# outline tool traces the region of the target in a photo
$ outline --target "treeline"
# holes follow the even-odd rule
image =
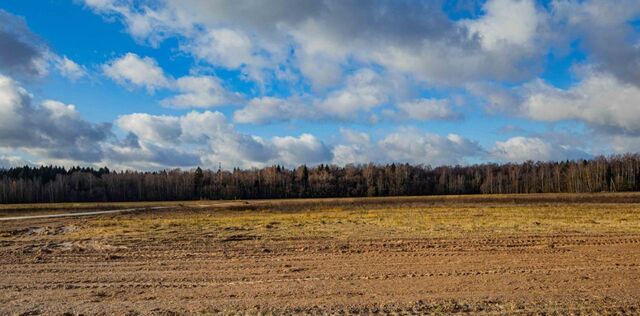
[[[444,166],[433,168],[429,166],[402,164],[377,165],[373,164],[341,167],[326,165],[313,167],[301,166],[295,169],[289,169],[279,166],[248,170],[216,171],[197,169],[186,171],[176,169],[156,172],[112,171],[106,168],[97,169],[76,167],[69,169],[50,166],[0,169],[0,203],[72,202],[95,201],[144,201],[212,199],[242,199],[379,196],[514,193],[640,191],[640,154],[628,154],[584,160],[553,162],[533,162],[463,166]]]

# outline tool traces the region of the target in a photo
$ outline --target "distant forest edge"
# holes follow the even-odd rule
[[[187,171],[171,170],[152,172],[123,171],[117,172],[104,168],[97,169],[76,167],[69,169],[49,166],[0,169],[0,203],[77,202],[158,201],[212,199],[251,199],[385,196],[464,194],[621,192],[628,191],[640,191],[640,154],[627,154],[584,160],[553,162],[534,162],[431,167],[422,165],[414,166],[408,164],[366,165],[350,165],[343,167],[328,165],[320,165],[313,167],[301,166],[292,170],[278,166],[247,170],[236,169],[232,171],[195,169]]]

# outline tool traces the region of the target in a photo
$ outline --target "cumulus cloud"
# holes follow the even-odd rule
[[[215,29],[210,31],[206,34],[198,38],[191,49],[196,57],[207,60],[212,64],[218,64],[230,68],[237,68],[250,63],[254,57],[252,52],[253,48],[250,38],[241,32],[228,29]]]
[[[370,2],[348,1],[296,1],[295,5],[288,1],[271,1],[267,4],[250,1],[215,1],[190,0],[184,1],[168,0],[157,3],[85,0],[85,4],[100,14],[120,17],[133,37],[155,42],[169,36],[176,36],[182,40],[182,49],[213,65],[236,69],[249,68],[273,71],[284,63],[297,68],[319,91],[341,82],[343,66],[353,62],[374,63],[389,70],[408,73],[422,80],[441,83],[454,83],[486,77],[497,79],[518,79],[531,72],[532,57],[540,54],[531,47],[544,44],[536,42],[545,14],[530,0],[490,0],[484,6],[484,14],[475,20],[452,21],[446,16],[437,2],[408,3],[393,1]],[[291,50],[295,59],[291,60]]]
[[[389,99],[384,92],[388,90],[383,84],[380,76],[371,70],[365,69],[357,72],[348,78],[344,87],[335,89],[324,98],[315,97],[306,95],[285,98],[269,97],[259,97],[252,99],[241,109],[234,113],[234,120],[239,123],[257,123],[262,124],[299,119],[310,120],[321,120],[335,118],[343,120],[352,119],[352,114],[359,112],[369,112]]]
[[[184,167],[189,168],[201,164],[200,156],[198,153],[186,151],[179,148],[168,146],[162,146],[152,142],[140,142],[137,136],[130,132],[123,141],[119,142],[105,144],[104,157],[103,162],[107,163],[113,168],[120,169],[155,170],[167,168],[175,168]]]
[[[15,167],[30,166],[36,165],[34,163],[21,157],[12,155],[0,155],[0,169],[6,169]]]
[[[84,0],[85,6],[111,20],[122,21],[133,38],[156,47],[166,38],[175,37],[177,54],[191,56],[195,64],[188,76],[174,77],[163,70],[155,59],[128,52],[102,66],[103,73],[124,87],[162,93],[161,105],[178,109],[244,105],[232,114],[234,123],[265,124],[291,120],[310,121],[364,122],[387,118],[394,120],[444,120],[462,117],[451,98],[423,98],[442,93],[477,96],[488,111],[543,122],[584,123],[593,140],[615,152],[637,148],[640,127],[634,106],[640,98],[640,38],[637,26],[640,8],[636,0],[622,0],[615,5],[599,1],[553,1],[544,4],[531,0],[490,0],[478,2],[478,9],[465,19],[451,19],[439,1],[332,1],[170,0]],[[292,165],[301,162],[362,162],[463,163],[472,157],[511,161],[576,157],[584,154],[567,142],[549,140],[541,136],[510,138],[485,151],[475,142],[455,134],[441,135],[410,128],[397,130],[374,140],[368,134],[343,130],[341,141],[328,145],[306,131],[266,138],[238,131],[221,113],[207,111],[165,116],[142,113],[121,116],[115,123],[128,137],[115,139],[108,124],[94,124],[83,119],[73,105],[35,98],[10,79],[1,76],[0,143],[6,148],[18,148],[50,159],[106,160],[118,164],[153,168],[199,164],[250,167],[277,163]],[[51,69],[74,81],[87,75],[88,69],[65,56],[58,56],[30,31],[23,20],[0,10],[0,50],[0,73],[18,78],[43,76]],[[586,55],[574,85],[560,88],[539,79],[547,59],[574,59],[573,51]],[[241,94],[232,92],[233,80],[227,85],[213,73],[225,73],[250,82]]]
[[[514,47],[520,47],[532,50],[539,26],[544,18],[542,14],[538,12],[533,1],[529,0],[495,0],[493,1],[488,1],[484,6],[485,15],[475,20],[465,20],[461,23],[466,26],[470,32],[470,36],[477,36],[480,40],[482,47],[488,50],[494,50],[509,49]]]
[[[320,97],[308,95],[296,95],[287,98],[265,97],[254,98],[247,103],[244,108],[235,112],[234,117],[237,123],[268,123],[298,119],[311,120],[328,120],[335,119],[345,121],[363,121],[363,117],[370,118],[375,115],[375,110],[404,96],[405,81],[400,79],[385,77],[368,67],[355,71],[345,79],[342,86],[329,90],[326,96]],[[441,110],[431,108],[433,116],[443,115],[450,116],[443,107]],[[434,113],[439,111],[443,113]],[[369,114],[364,116],[360,114]]]
[[[374,108],[383,104],[389,100],[387,89],[383,82],[382,77],[372,70],[368,69],[362,69],[350,76],[347,80],[344,88],[332,92],[323,100],[317,104],[317,108],[330,115],[342,118],[347,118],[352,114],[361,111],[369,111]]]
[[[278,150],[280,158],[287,166],[296,166],[302,164],[315,164],[330,161],[332,157],[331,152],[328,147],[314,136],[309,134],[303,134],[298,137],[287,136],[285,137],[275,137],[271,140],[273,144]]]
[[[147,152],[153,152],[151,145],[158,146],[154,150],[172,148],[191,148],[190,152],[199,156],[201,165],[214,167],[221,163],[228,168],[235,167],[245,168],[266,166],[272,164],[280,164],[292,167],[302,163],[318,163],[330,161],[332,157],[329,148],[321,141],[309,134],[303,134],[298,137],[289,136],[275,137],[270,140],[266,140],[256,136],[240,133],[226,119],[222,113],[207,111],[203,112],[191,112],[183,116],[157,116],[141,113],[122,116],[116,122],[117,126],[124,131],[130,133],[136,137],[136,143]]]
[[[521,100],[517,93],[516,89],[510,89],[494,83],[486,83],[475,83],[467,85],[466,88],[470,93],[478,98],[479,103],[483,105],[486,111],[493,114],[496,113],[520,114],[520,108]]]
[[[333,163],[338,165],[357,164],[364,164],[379,161],[381,152],[376,150],[368,134],[364,132],[358,132],[342,128],[340,131],[344,143],[336,145],[333,149],[333,154],[334,156]]]
[[[135,113],[133,114],[121,116],[115,122],[119,128],[136,136],[135,144],[137,144],[137,140],[141,139],[147,142],[157,143],[166,145],[177,144],[182,133],[182,130],[180,124],[180,118],[174,116],[162,115],[152,115],[144,113]]]
[[[430,99],[423,98],[404,102],[397,104],[397,111],[390,111],[386,113],[393,118],[424,121],[431,120],[448,120],[461,118],[461,114],[454,111],[450,101],[446,99]]]
[[[218,78],[210,76],[185,76],[176,80],[172,87],[179,92],[179,94],[163,100],[160,103],[165,106],[180,108],[204,108],[237,103],[241,102],[242,98],[240,94],[230,92],[222,86],[222,82]]]
[[[464,163],[466,158],[478,155],[483,149],[474,141],[467,139],[455,134],[450,134],[445,137],[435,134],[425,133],[415,129],[405,129],[398,132],[388,135],[379,142],[379,145],[391,161],[402,161],[417,164],[422,163],[434,165],[455,164],[460,164]]]
[[[0,9],[0,48],[0,73],[14,77],[27,80],[44,77],[48,75],[51,69],[57,70],[59,74],[73,81],[77,80],[87,74],[86,69],[72,60],[65,56],[59,56],[50,50],[43,40],[29,29],[25,20]]]
[[[580,136],[573,132],[573,139],[584,139],[582,147],[589,147],[592,154],[634,152],[638,150],[637,139],[640,134],[640,117],[637,110],[638,100],[640,100],[640,90],[636,84],[622,79],[610,72],[603,72],[600,67],[584,66],[574,68],[577,82],[565,88],[558,88],[543,80],[536,79],[514,88],[506,88],[490,84],[480,84],[471,86],[470,90],[484,101],[487,111],[502,113],[540,122],[561,123],[581,127]],[[532,152],[531,159],[551,159],[567,157],[575,157],[556,145],[547,144],[547,149],[536,141],[540,151]],[[556,156],[540,154],[550,148],[554,152],[562,153]],[[563,144],[564,148],[574,148],[573,144]],[[525,159],[525,155],[519,155],[517,159]],[[508,155],[498,155],[508,160]],[[533,147],[533,141],[527,143]],[[516,145],[515,140],[511,145]],[[518,141],[524,144],[524,140]]]
[[[321,91],[339,84],[342,78],[343,72],[340,64],[334,61],[330,58],[327,58],[321,55],[313,55],[302,53],[300,53],[298,57],[298,66],[301,72],[310,82],[314,90]]]
[[[165,75],[163,69],[159,66],[155,60],[149,57],[141,57],[133,53],[128,53],[123,56],[109,62],[102,67],[105,74],[118,83],[130,89],[139,88],[145,88],[149,93],[153,93],[157,89],[169,87],[169,80]]]
[[[13,80],[0,75],[0,147],[9,150],[22,150],[46,161],[68,164],[92,164],[107,163],[116,167],[148,169],[172,167],[191,167],[197,165],[215,167],[220,161],[227,167],[258,167],[273,164],[281,164],[292,167],[302,163],[316,163],[332,161],[330,148],[311,134],[303,134],[297,137],[290,136],[276,137],[266,140],[259,137],[238,132],[221,112],[191,112],[181,116],[154,115],[139,113],[120,116],[115,123],[128,136],[121,140],[116,139],[112,132],[111,124],[94,124],[83,119],[74,106],[49,99],[36,106],[32,104],[33,97]],[[8,156],[3,156],[2,163],[6,165],[22,162]]]
[[[312,101],[307,98],[301,97],[293,97],[285,99],[273,97],[261,97],[250,100],[245,107],[239,110],[234,113],[234,121],[238,123],[270,123],[282,120],[299,119],[313,119],[314,115],[314,111],[309,105]]]
[[[426,133],[414,128],[401,128],[397,131],[389,134],[374,144],[367,134],[343,130],[343,137],[349,141],[334,148],[334,163],[341,165],[351,163],[380,162],[397,162],[417,164],[437,165],[466,164],[469,158],[481,156],[483,152],[482,147],[476,142],[454,134],[443,136],[431,133]]]
[[[110,124],[95,124],[84,120],[73,105],[47,99],[39,105],[32,105],[32,96],[8,77],[0,76],[0,146],[6,150],[21,150],[44,161],[60,163],[106,164],[120,168],[155,169],[171,167],[191,167],[198,165],[213,168],[220,162],[227,168],[237,167],[248,168],[279,164],[291,167],[301,164],[335,163],[341,165],[352,163],[378,163],[401,162],[436,165],[468,163],[469,159],[476,159],[485,155],[485,151],[477,142],[455,134],[443,135],[428,133],[415,128],[400,128],[374,142],[367,133],[343,129],[341,140],[331,147],[311,134],[303,133],[298,136],[278,136],[268,139],[240,132],[219,112],[190,112],[180,116],[137,113],[120,116],[114,123],[127,136],[122,139],[115,138]],[[540,138],[515,137],[503,142],[498,142],[488,155],[493,159],[505,161],[569,159],[588,155],[567,145],[548,144]],[[3,164],[24,162],[1,154]]]
[[[286,98],[266,97],[260,97],[252,99],[241,109],[234,112],[234,121],[238,123],[253,123],[264,124],[282,121],[295,120],[328,120],[337,119],[343,121],[371,121],[371,117],[376,117],[375,110],[386,105],[391,108],[385,108],[381,111],[386,117],[395,121],[415,120],[419,121],[460,119],[463,115],[454,110],[451,101],[444,99],[430,99],[422,98],[405,101],[398,101],[398,92],[389,92],[394,90],[387,81],[374,81],[367,73],[364,77],[362,71],[348,78],[349,83],[342,88],[333,90],[324,98],[319,98],[306,95]],[[388,94],[395,95],[394,99]]]
[[[260,69],[267,67],[267,62],[260,53],[259,48],[253,46],[254,40],[242,31],[225,28],[207,30],[209,31],[196,37],[182,48],[192,53],[198,59],[208,62],[209,64],[221,66],[230,69],[240,69],[250,78],[260,82],[264,79]]]
[[[579,120],[595,127],[614,129],[635,133],[640,132],[640,113],[638,109],[638,103],[640,99],[640,88],[633,84],[622,82],[610,74],[588,71],[579,83],[567,89],[556,88],[540,80],[530,83],[524,89],[521,110],[523,114],[532,119],[544,121]]]
[[[148,40],[151,44],[156,45],[167,36],[176,32],[184,33],[188,33],[193,27],[189,21],[189,17],[179,12],[171,10],[155,10],[151,3],[145,4],[140,3],[139,7],[132,7],[133,3],[116,0],[84,0],[85,5],[98,13],[109,15],[116,15],[120,16],[126,21],[127,31],[136,39],[142,41]]]
[[[640,136],[636,135],[629,135],[621,134],[613,135],[601,134],[592,135],[597,145],[600,144],[601,148],[610,148],[614,153],[623,154],[633,152],[640,152]]]
[[[47,74],[47,57],[48,51],[46,45],[34,34],[30,31],[24,19],[10,14],[0,9],[0,42],[0,71],[10,75],[24,76],[41,77]]]
[[[560,145],[548,142],[538,137],[527,137],[517,136],[509,139],[503,142],[500,141],[496,142],[494,147],[490,152],[490,157],[504,162],[521,162],[530,160],[535,161],[570,160],[582,158],[589,158],[592,156],[585,152],[566,145]]]
[[[553,1],[545,6],[531,0],[490,0],[482,3],[481,8],[472,18],[453,20],[446,15],[439,2],[419,2],[377,1],[373,2],[343,1],[271,1],[267,4],[251,1],[166,0],[157,2],[102,0],[85,0],[85,5],[100,14],[119,17],[134,38],[156,42],[170,36],[179,37],[183,50],[212,65],[251,71],[253,80],[264,80],[263,71],[279,72],[283,68],[295,68],[309,81],[316,92],[337,86],[355,65],[372,64],[390,73],[403,73],[430,85],[448,85],[463,87],[482,81],[498,80],[517,83],[531,79],[540,73],[546,54],[553,48],[555,54],[561,54],[578,39],[581,48],[589,53],[588,62],[626,82],[638,84],[640,80],[640,51],[637,44],[640,39],[631,22],[640,17],[640,6],[637,1],[624,0],[614,6],[601,1]]]
[[[70,80],[75,81],[83,77],[87,76],[87,70],[82,66],[65,56],[55,58],[55,65],[61,75],[70,79]]]
[[[611,73],[621,81],[634,84],[640,86],[640,40],[640,34],[632,25],[632,21],[637,21],[640,16],[640,2],[633,0],[624,0],[618,1],[612,6],[610,2],[593,0],[586,1],[555,1],[551,3],[553,11],[553,19],[556,28],[554,35],[560,38],[561,43],[569,43],[579,37],[581,48],[588,53],[588,61],[597,67],[599,71]]]
[[[43,157],[62,159],[72,158],[92,162],[100,160],[102,153],[100,143],[111,137],[111,125],[107,123],[99,124],[90,123],[82,118],[74,106],[51,100],[44,101],[40,106],[33,105],[32,97],[29,93],[10,78],[0,75],[0,147],[23,149]]]
[[[211,76],[186,76],[174,79],[166,75],[155,59],[148,57],[141,57],[133,53],[128,53],[123,56],[107,63],[102,66],[105,75],[120,84],[131,90],[137,88],[145,88],[149,94],[159,89],[171,90],[178,93],[174,96],[166,98],[159,102],[164,106],[178,108],[206,108],[243,102],[241,94],[228,91],[217,77]]]
[[[228,167],[247,167],[264,162],[272,158],[273,154],[271,148],[266,146],[260,139],[236,132],[232,125],[228,123],[222,113],[207,111],[203,112],[191,112],[182,116],[153,115],[142,113],[138,113],[122,116],[116,121],[116,125],[122,130],[129,133],[129,150],[121,150],[116,158],[122,163],[133,160],[143,163],[145,158],[150,164],[165,164],[167,158],[171,156],[172,165],[177,166],[193,165],[198,164],[210,167],[216,166],[218,162],[222,162]],[[140,152],[144,153],[141,158],[135,158],[140,156]]]
[[[612,6],[596,1],[555,1],[546,7],[531,0],[490,0],[483,3],[478,14],[469,19],[455,20],[449,19],[437,2],[408,3],[395,1],[366,2],[350,1],[273,1],[269,3],[189,0],[184,1],[168,0],[155,3],[106,0],[86,0],[84,4],[101,14],[120,17],[133,37],[155,41],[170,36],[178,36],[183,50],[211,65],[251,72],[254,80],[264,80],[263,71],[282,72],[299,72],[312,85],[311,90],[326,95],[316,96],[303,107],[291,106],[299,101],[260,96],[234,115],[238,122],[269,122],[308,117],[349,119],[393,101],[395,90],[388,89],[389,75],[404,74],[426,86],[441,85],[459,87],[487,97],[492,110],[504,111],[520,104],[509,95],[498,90],[504,87],[493,82],[527,82],[539,74],[549,48],[567,47],[579,38],[591,55],[588,61],[604,73],[610,73],[623,82],[638,82],[640,62],[637,33],[629,23],[640,14],[640,6],[631,0]],[[394,100],[400,102],[395,114],[423,119],[451,117],[445,106],[433,103],[423,107],[406,100]],[[214,88],[213,99],[189,93],[165,101],[197,107],[220,103],[222,93]],[[348,71],[364,65],[365,69],[353,72]],[[275,115],[270,109],[283,110]]]

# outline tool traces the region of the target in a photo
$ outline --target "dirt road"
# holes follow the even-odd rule
[[[192,231],[181,227],[152,234],[128,228],[128,232],[99,237],[78,234],[88,227],[110,227],[109,221],[83,218],[55,218],[3,223],[0,232],[5,236],[0,245],[0,314],[172,314],[215,313],[231,311],[293,313],[449,313],[466,312],[496,314],[579,313],[585,314],[640,313],[640,233],[593,233],[585,232],[497,234],[487,234],[464,237],[394,237],[391,233],[379,238],[353,231],[350,238],[339,238],[321,234],[297,235],[286,230],[289,237],[273,233],[283,221],[270,223],[264,230],[232,225],[210,229],[200,226]],[[150,217],[166,222],[169,215],[150,214],[120,214],[138,222]],[[183,214],[181,218],[201,215]],[[211,221],[217,218],[206,214]]]
[[[71,213],[53,214],[40,215],[20,216],[4,217],[0,217],[0,221],[17,221],[37,219],[46,219],[64,217],[94,216],[98,215],[113,214],[123,213],[130,212],[146,210],[156,210],[167,209],[171,207],[165,206],[158,206],[156,207],[134,208],[99,211],[75,212]]]

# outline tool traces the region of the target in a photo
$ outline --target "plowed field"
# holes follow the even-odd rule
[[[454,200],[410,198],[382,199],[374,202],[364,199],[266,202],[256,201],[215,204],[205,202],[174,204],[165,209],[79,217],[0,221],[0,314],[197,314],[242,312],[253,313],[366,313],[447,314],[451,313],[498,314],[640,314],[640,205],[632,198],[616,204],[614,194],[603,200],[574,196],[548,200],[514,196],[507,199],[458,198]]]

